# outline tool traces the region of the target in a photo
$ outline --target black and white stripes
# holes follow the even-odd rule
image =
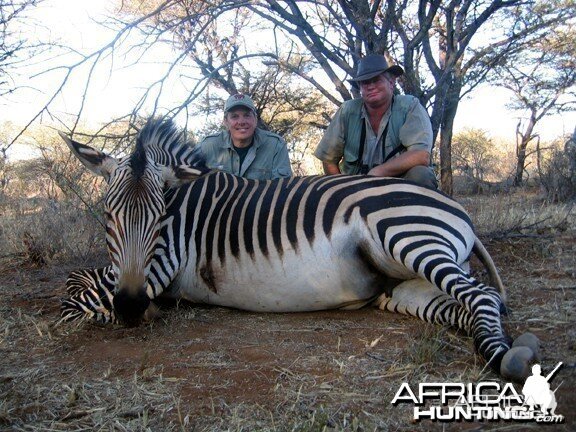
[[[98,317],[128,321],[139,319],[151,299],[164,295],[250,310],[277,311],[315,310],[365,304],[383,293],[382,282],[389,278],[417,281],[404,283],[389,297],[380,297],[380,307],[414,315],[426,321],[453,325],[471,332],[481,355],[496,366],[509,347],[500,320],[500,297],[495,289],[478,282],[461,268],[478,242],[469,217],[461,206],[444,194],[395,179],[358,176],[300,177],[267,181],[249,180],[221,172],[206,170],[195,150],[185,144],[173,127],[165,122],[152,121],[141,131],[134,154],[114,163],[112,171],[96,165],[98,160],[106,161],[109,156],[89,153],[80,143],[68,143],[80,159],[88,152],[92,171],[109,177],[110,188],[106,199],[108,246],[112,261],[112,269],[79,274],[84,278],[80,284],[71,279],[70,285],[80,286],[63,305],[63,317],[72,318],[100,310]]]

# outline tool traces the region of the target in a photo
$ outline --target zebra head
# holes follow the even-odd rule
[[[166,210],[164,190],[192,181],[207,171],[199,151],[185,142],[183,133],[176,128],[170,120],[150,119],[138,134],[135,147],[132,153],[121,158],[116,158],[96,149],[72,140],[61,133],[60,134],[71,150],[90,171],[104,177],[109,186],[105,198],[106,240],[116,283],[116,293],[114,297],[114,309],[117,317],[127,325],[137,325],[150,304],[150,298],[154,294],[148,291],[148,279],[151,261],[160,229],[160,222]]]

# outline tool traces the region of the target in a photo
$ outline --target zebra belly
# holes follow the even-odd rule
[[[372,268],[358,252],[359,238],[348,229],[334,235],[329,241],[327,238],[317,239],[311,247],[307,242],[300,242],[297,250],[288,247],[284,247],[281,255],[275,250],[269,252],[268,256],[253,257],[241,254],[237,259],[233,257],[227,258],[223,264],[213,264],[209,275],[204,274],[194,263],[190,263],[174,282],[171,289],[176,296],[192,301],[263,312],[292,312],[361,307],[382,292],[385,280],[383,273]]]

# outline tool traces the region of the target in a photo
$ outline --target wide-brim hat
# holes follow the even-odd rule
[[[389,65],[384,56],[376,54],[371,54],[362,58],[359,63],[355,78],[348,80],[352,82],[358,82],[368,80],[386,72],[390,73],[396,77],[398,77],[404,74],[403,68],[397,65]]]
[[[249,109],[256,113],[255,105],[252,99],[248,96],[244,94],[235,94],[230,96],[227,100],[225,104],[224,111],[226,113],[232,109],[241,106]]]

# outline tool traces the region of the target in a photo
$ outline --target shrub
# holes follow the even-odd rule
[[[543,188],[549,201],[554,202],[566,202],[576,200],[576,143],[569,142],[561,149],[557,147],[551,150],[548,157],[540,159],[539,172],[540,170],[540,181]]]
[[[0,239],[4,246],[2,256],[14,258],[21,263],[40,265],[71,261],[87,262],[96,254],[104,250],[104,230],[92,215],[78,207],[77,203],[70,201],[61,202],[46,200],[33,200],[37,207],[31,208],[31,203],[26,199],[12,201],[16,206],[9,212],[4,212],[0,224]]]
[[[452,146],[452,155],[454,178],[454,194],[480,194],[500,192],[507,192],[510,188],[510,174],[513,170],[514,160],[511,156],[509,143],[493,140],[484,129],[467,128],[454,135]]]
[[[67,261],[89,261],[96,252],[101,253],[105,250],[104,240],[105,230],[99,222],[102,218],[101,212],[102,180],[93,176],[74,158],[60,138],[55,136],[43,136],[36,142],[42,142],[40,157],[13,162],[5,161],[0,167],[0,179],[5,179],[0,190],[0,243],[4,246],[0,256],[4,264],[11,266],[23,263],[37,265],[42,265]]]

